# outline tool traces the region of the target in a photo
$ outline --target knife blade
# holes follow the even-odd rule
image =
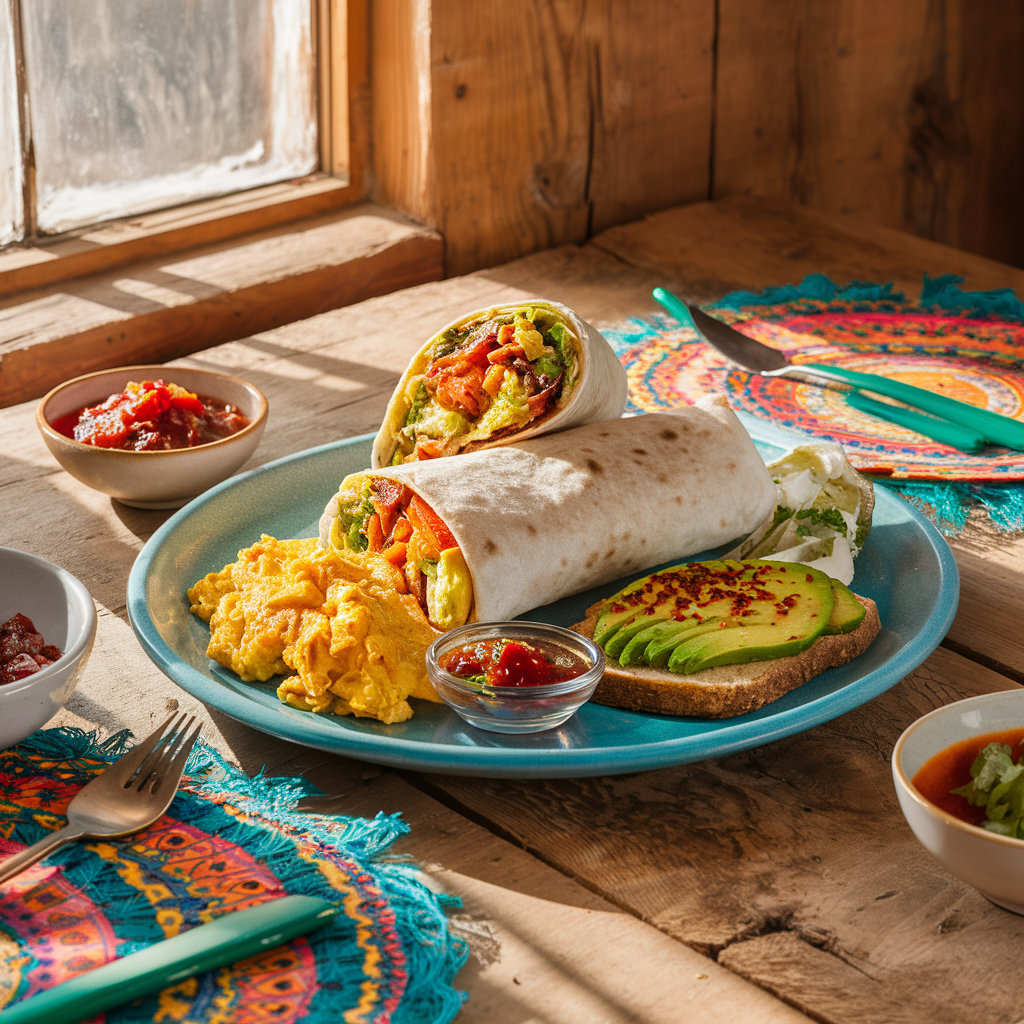
[[[666,289],[656,288],[653,296],[681,322],[692,324],[699,336],[726,358],[748,371],[771,376],[781,376],[822,387],[863,394],[861,398],[847,401],[860,410],[914,430],[947,445],[972,453],[980,451],[988,441],[1024,451],[1024,423],[941,395],[875,374],[866,374],[839,367],[814,364],[790,364],[784,354],[763,344],[681,300]],[[870,397],[882,395],[907,404],[899,406]]]
[[[336,903],[315,897],[293,895],[271,900],[251,908],[229,913],[170,938],[106,964],[4,1009],[0,1016],[4,1024],[79,1024],[105,1011],[201,973],[234,963],[328,924],[340,908]]]

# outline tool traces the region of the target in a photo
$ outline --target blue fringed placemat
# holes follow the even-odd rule
[[[197,977],[106,1014],[106,1024],[227,1024],[342,1024],[446,1024],[455,1017],[464,997],[451,984],[468,951],[465,943],[449,934],[444,911],[454,901],[431,891],[414,867],[383,855],[391,841],[408,830],[398,815],[379,814],[374,820],[298,813],[296,803],[318,792],[299,778],[246,777],[207,746],[198,746],[190,757],[185,778],[167,813],[151,828],[127,839],[72,843],[0,887],[0,1008],[218,916],[288,894],[314,895],[337,901],[344,907],[328,927],[248,960]],[[76,791],[129,747],[127,731],[102,741],[75,728],[40,730],[15,747],[0,752],[0,848],[12,853],[65,824],[64,810]]]
[[[842,287],[816,273],[797,285],[770,288],[762,292],[734,292],[707,308],[759,341],[784,352],[791,362],[831,363],[901,379],[1024,420],[1024,304],[1008,289],[977,292],[961,291],[959,277],[925,278],[921,298],[911,303],[887,284],[854,282]],[[978,456],[965,454],[851,408],[838,393],[780,378],[748,373],[732,365],[699,340],[691,328],[663,315],[647,319],[635,319],[605,333],[626,367],[630,386],[630,410],[641,413],[689,403],[711,390],[724,393],[736,411],[771,423],[787,432],[802,432],[841,443],[855,466],[923,509],[946,534],[963,529],[973,509],[982,509],[1001,531],[1024,531],[1024,453],[991,446]]]

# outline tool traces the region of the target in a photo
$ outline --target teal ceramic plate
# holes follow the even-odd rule
[[[206,657],[208,625],[190,613],[186,589],[210,571],[219,570],[264,533],[280,538],[316,536],[319,515],[344,475],[369,466],[372,437],[367,435],[301,452],[224,482],[180,510],[153,535],[135,562],[128,584],[128,608],[132,626],[149,656],[178,685],[208,705],[259,730],[307,746],[398,767],[452,774],[522,777],[584,776],[637,771],[714,757],[776,740],[841,715],[883,692],[919,665],[940,642],[955,615],[959,591],[958,574],[947,544],[928,521],[901,499],[879,488],[872,532],[857,562],[855,590],[877,601],[883,630],[867,652],[845,666],[828,671],[757,712],[731,719],[712,721],[629,712],[588,703],[560,729],[517,737],[476,731],[445,706],[414,700],[415,714],[408,722],[387,726],[373,720],[305,714],[278,702],[275,683],[247,684]],[[566,625],[582,620],[585,607],[625,585],[625,579],[525,614],[521,617]],[[781,450],[774,444],[758,442],[766,457]]]

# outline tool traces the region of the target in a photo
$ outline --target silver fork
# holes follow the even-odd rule
[[[78,792],[68,806],[66,825],[0,863],[0,883],[5,882],[61,846],[81,838],[109,838],[126,836],[144,829],[158,819],[170,805],[182,777],[186,762],[200,732],[201,725],[186,733],[196,719],[183,714],[176,720],[173,714],[147,738],[93,779]]]

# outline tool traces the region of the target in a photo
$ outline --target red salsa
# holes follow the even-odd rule
[[[1011,758],[1016,764],[1024,752],[1024,729],[1018,728],[964,739],[940,751],[925,762],[912,779],[912,785],[929,801],[953,816],[972,825],[982,825],[987,819],[986,807],[973,805],[963,796],[950,791],[971,783],[970,767],[982,750],[991,743],[1007,744],[1011,749]]]
[[[589,666],[582,658],[559,649],[556,662],[537,646],[500,638],[460,646],[447,653],[440,662],[442,668],[458,677],[492,686],[508,686],[521,687],[553,684],[578,677],[588,671]]]
[[[123,392],[112,395],[100,405],[82,408],[53,422],[54,429],[74,440],[97,447],[139,451],[155,451],[195,447],[225,438],[248,426],[249,420],[235,408],[189,392],[179,386],[161,379],[156,381],[129,382]]]
[[[46,644],[42,635],[37,632],[31,619],[19,613],[0,625],[0,684],[10,683],[24,678],[53,663],[61,657],[61,652],[56,646]]]

